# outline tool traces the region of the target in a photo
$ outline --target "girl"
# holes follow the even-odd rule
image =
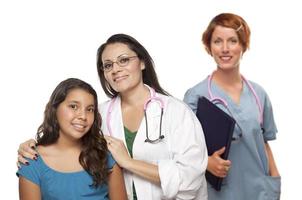
[[[121,170],[107,151],[106,142],[103,136],[100,132],[101,119],[97,109],[97,95],[93,88],[88,84],[78,79],[70,78],[60,83],[53,92],[47,105],[44,114],[44,120],[37,133],[37,144],[35,161],[30,160],[25,163],[30,166],[20,168],[17,173],[19,177],[19,187],[20,199],[25,200],[54,199],[114,199],[118,200],[122,199],[126,199],[125,189]]]

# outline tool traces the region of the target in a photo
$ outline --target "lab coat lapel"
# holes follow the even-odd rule
[[[112,131],[112,136],[118,138],[122,139],[125,143],[124,131],[122,119],[121,108],[121,100],[119,96],[117,96],[113,106],[113,109],[111,115],[111,121],[110,123]]]
[[[112,136],[116,138],[121,139],[124,143],[126,147],[126,145],[124,131],[124,126],[122,120],[121,104],[121,100],[119,96],[117,96],[113,106],[113,109],[111,115],[111,121],[110,123],[112,131]],[[128,172],[127,170],[123,170],[124,175],[124,179],[127,192],[128,199],[131,199],[132,197],[133,192],[132,187],[132,173]]]

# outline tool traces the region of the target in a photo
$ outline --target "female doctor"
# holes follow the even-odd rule
[[[207,164],[207,152],[202,129],[199,122],[190,108],[180,101],[168,95],[159,85],[154,68],[152,59],[147,51],[140,43],[130,36],[122,34],[112,35],[98,50],[97,59],[97,69],[101,84],[105,92],[111,99],[99,106],[103,121],[101,130],[109,136],[106,137],[108,148],[116,161],[123,169],[128,199],[142,199],[146,200],[169,199],[207,199],[207,190],[204,174]],[[30,143],[22,143],[18,152],[26,157],[25,151]]]
[[[224,177],[221,191],[216,191],[208,184],[208,194],[210,200],[268,200],[279,199],[280,195],[280,176],[275,163],[268,141],[275,139],[277,130],[274,121],[272,107],[268,96],[261,86],[255,83],[246,80],[240,73],[239,67],[242,56],[249,46],[250,29],[245,21],[238,15],[227,13],[223,13],[213,18],[204,34],[202,39],[207,51],[214,59],[217,65],[217,69],[204,80],[186,92],[184,100],[196,113],[198,99],[202,96],[206,97],[230,115],[236,120],[235,130],[233,134],[233,141],[231,145],[228,160],[224,160],[219,156],[224,153],[225,148],[217,150],[213,155],[209,156],[207,170],[213,174],[220,177]]]

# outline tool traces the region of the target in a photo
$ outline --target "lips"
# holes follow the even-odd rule
[[[129,76],[125,75],[123,76],[117,76],[113,78],[114,83],[115,82],[118,82],[123,80],[127,78]]]
[[[73,128],[78,131],[81,131],[79,132],[85,131],[87,126],[83,124],[76,123],[72,123]]]
[[[232,58],[232,56],[220,56],[219,58],[223,61],[230,61]]]

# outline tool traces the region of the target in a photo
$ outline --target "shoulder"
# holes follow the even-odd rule
[[[268,97],[267,93],[263,87],[257,83],[253,81],[248,80],[248,81],[251,85],[255,91],[257,95],[258,95],[260,99],[264,100]]]
[[[43,162],[40,156],[38,156],[37,160],[35,160],[27,159],[28,163],[28,165],[21,164],[21,168],[17,171],[16,175],[19,177],[21,176],[30,181],[38,185],[40,185],[40,180],[42,172],[44,168]]]
[[[99,104],[98,107],[99,111],[101,114],[106,110],[107,110],[108,107],[111,101],[111,100],[111,99],[104,102]]]
[[[183,99],[186,104],[194,111],[192,112],[196,112],[198,100],[201,96],[204,96],[208,97],[208,78],[205,78],[205,79],[194,86],[186,91],[186,92]]]
[[[37,159],[38,160],[26,159],[28,163],[28,165],[21,164],[21,167],[19,171],[22,172],[28,172],[29,170],[32,171],[39,170],[42,166],[43,162],[42,164],[41,156],[38,156]]]
[[[251,85],[252,85],[255,90],[255,91],[264,92],[265,92],[264,88],[259,84],[253,81],[249,80],[248,80]]]
[[[174,117],[176,117],[180,115],[184,115],[185,113],[190,114],[192,114],[192,111],[190,107],[183,101],[174,97],[170,96],[161,95],[165,97],[165,105],[164,105],[167,112],[171,113]],[[177,114],[177,115],[174,114],[178,113]]]
[[[168,106],[171,107],[181,106],[182,107],[187,105],[182,101],[172,96],[169,96],[161,94],[157,94],[158,97],[163,100],[165,108],[166,107]]]
[[[206,77],[205,79],[197,84],[190,88],[186,91],[185,95],[194,94],[206,94],[207,92],[207,80],[208,80]]]
[[[34,168],[38,169],[43,167],[43,161],[41,156],[42,156],[46,155],[47,157],[47,154],[52,145],[46,146],[39,145],[36,148],[37,153],[38,151],[38,155],[37,160],[28,159],[26,160],[30,163],[29,164],[28,166],[24,165],[22,166],[21,168],[23,168],[23,166],[24,166],[24,169],[27,169]]]

